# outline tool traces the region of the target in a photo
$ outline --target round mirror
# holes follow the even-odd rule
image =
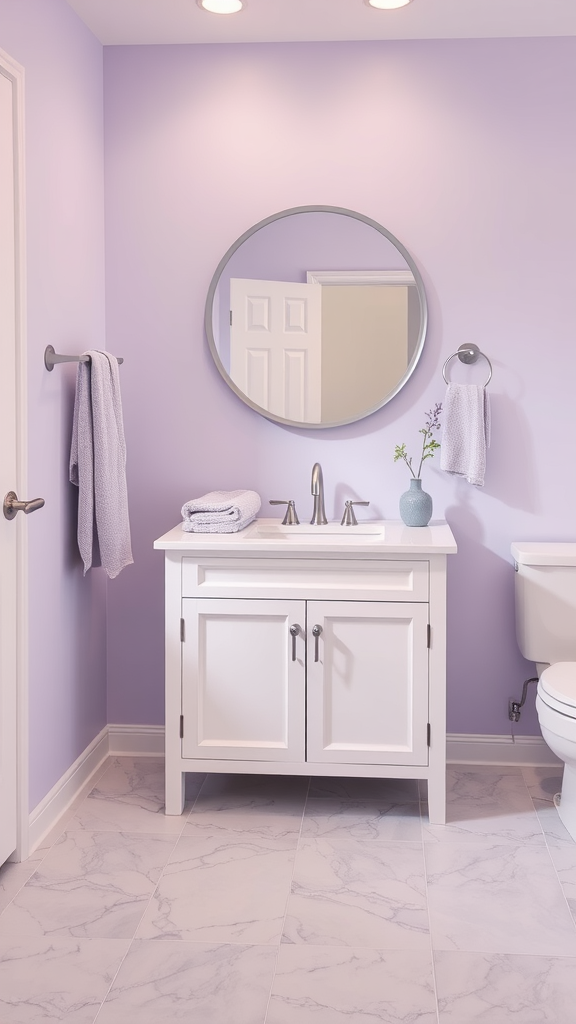
[[[406,384],[419,359],[425,339],[427,319],[426,299],[421,275],[403,245],[381,225],[358,213],[337,207],[311,206],[286,210],[265,219],[245,232],[224,255],[212,279],[206,305],[206,332],[214,360],[225,380],[241,399],[265,417],[287,425],[323,428],[354,422],[381,408]]]

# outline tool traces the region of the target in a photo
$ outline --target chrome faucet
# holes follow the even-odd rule
[[[320,463],[315,463],[312,470],[311,487],[311,492],[314,497],[314,504],[311,524],[318,525],[326,525],[327,521],[324,504],[324,494],[322,469]]]

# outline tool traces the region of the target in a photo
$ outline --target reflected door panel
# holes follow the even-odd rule
[[[318,284],[231,278],[230,286],[230,375],[235,384],[256,404],[275,415],[299,422],[318,422],[321,418],[321,301],[322,287]]]

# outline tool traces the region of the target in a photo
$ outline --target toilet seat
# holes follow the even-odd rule
[[[551,708],[571,718],[576,718],[576,662],[557,662],[546,668],[540,677],[538,684],[538,693],[542,701]]]

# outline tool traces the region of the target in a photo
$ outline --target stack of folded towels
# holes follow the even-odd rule
[[[235,533],[245,528],[256,516],[261,506],[260,496],[252,490],[240,489],[229,491],[213,491],[185,503],[182,509],[183,522],[182,529],[187,532],[208,533]]]

